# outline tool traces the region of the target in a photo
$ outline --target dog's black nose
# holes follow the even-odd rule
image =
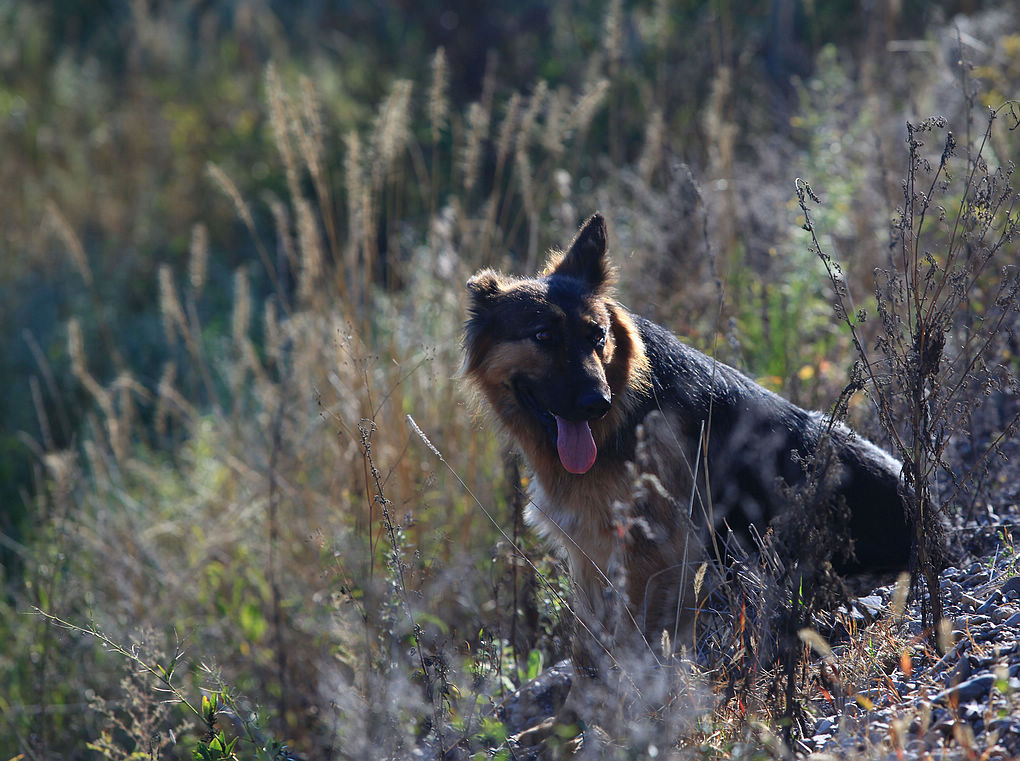
[[[585,420],[593,420],[603,417],[609,410],[611,406],[611,399],[608,392],[595,391],[591,391],[580,396],[577,401],[577,408]]]

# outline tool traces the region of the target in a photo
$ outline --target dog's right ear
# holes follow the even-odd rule
[[[494,339],[494,332],[491,327],[495,317],[495,302],[502,290],[505,278],[490,268],[478,272],[465,283],[469,292],[468,317],[465,323],[464,343],[465,357],[464,370],[469,376],[477,372]]]
[[[471,307],[474,312],[479,312],[492,303],[501,290],[500,276],[494,271],[490,269],[484,269],[472,276],[467,282],[467,288],[471,296]]]

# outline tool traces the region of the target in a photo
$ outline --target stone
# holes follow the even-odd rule
[[[997,590],[991,597],[980,605],[974,612],[980,615],[986,614],[1000,603],[1001,597],[1000,593]]]
[[[995,675],[990,673],[982,673],[947,689],[932,698],[937,701],[947,700],[950,696],[955,694],[960,703],[968,702],[987,697],[996,680]]]
[[[1015,626],[1020,624],[1020,612],[1011,606],[1002,606],[993,612],[993,620],[1005,626]]]
[[[1020,576],[1013,576],[1005,581],[999,590],[1004,599],[1011,600],[1020,599]]]

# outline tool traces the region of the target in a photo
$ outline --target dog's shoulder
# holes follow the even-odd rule
[[[653,399],[645,413],[652,410],[679,409],[689,418],[705,421],[711,412],[724,418],[763,403],[782,406],[788,403],[780,397],[764,389],[735,368],[690,346],[665,327],[640,316],[631,315],[642,339],[650,373]]]

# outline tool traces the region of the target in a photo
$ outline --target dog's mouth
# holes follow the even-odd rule
[[[526,389],[518,384],[517,395],[525,407],[535,415],[552,441],[556,444],[558,455],[563,466],[570,473],[580,475],[588,472],[594,464],[597,456],[597,450],[590,426],[588,421],[576,421],[568,420],[540,406],[532,394]]]

